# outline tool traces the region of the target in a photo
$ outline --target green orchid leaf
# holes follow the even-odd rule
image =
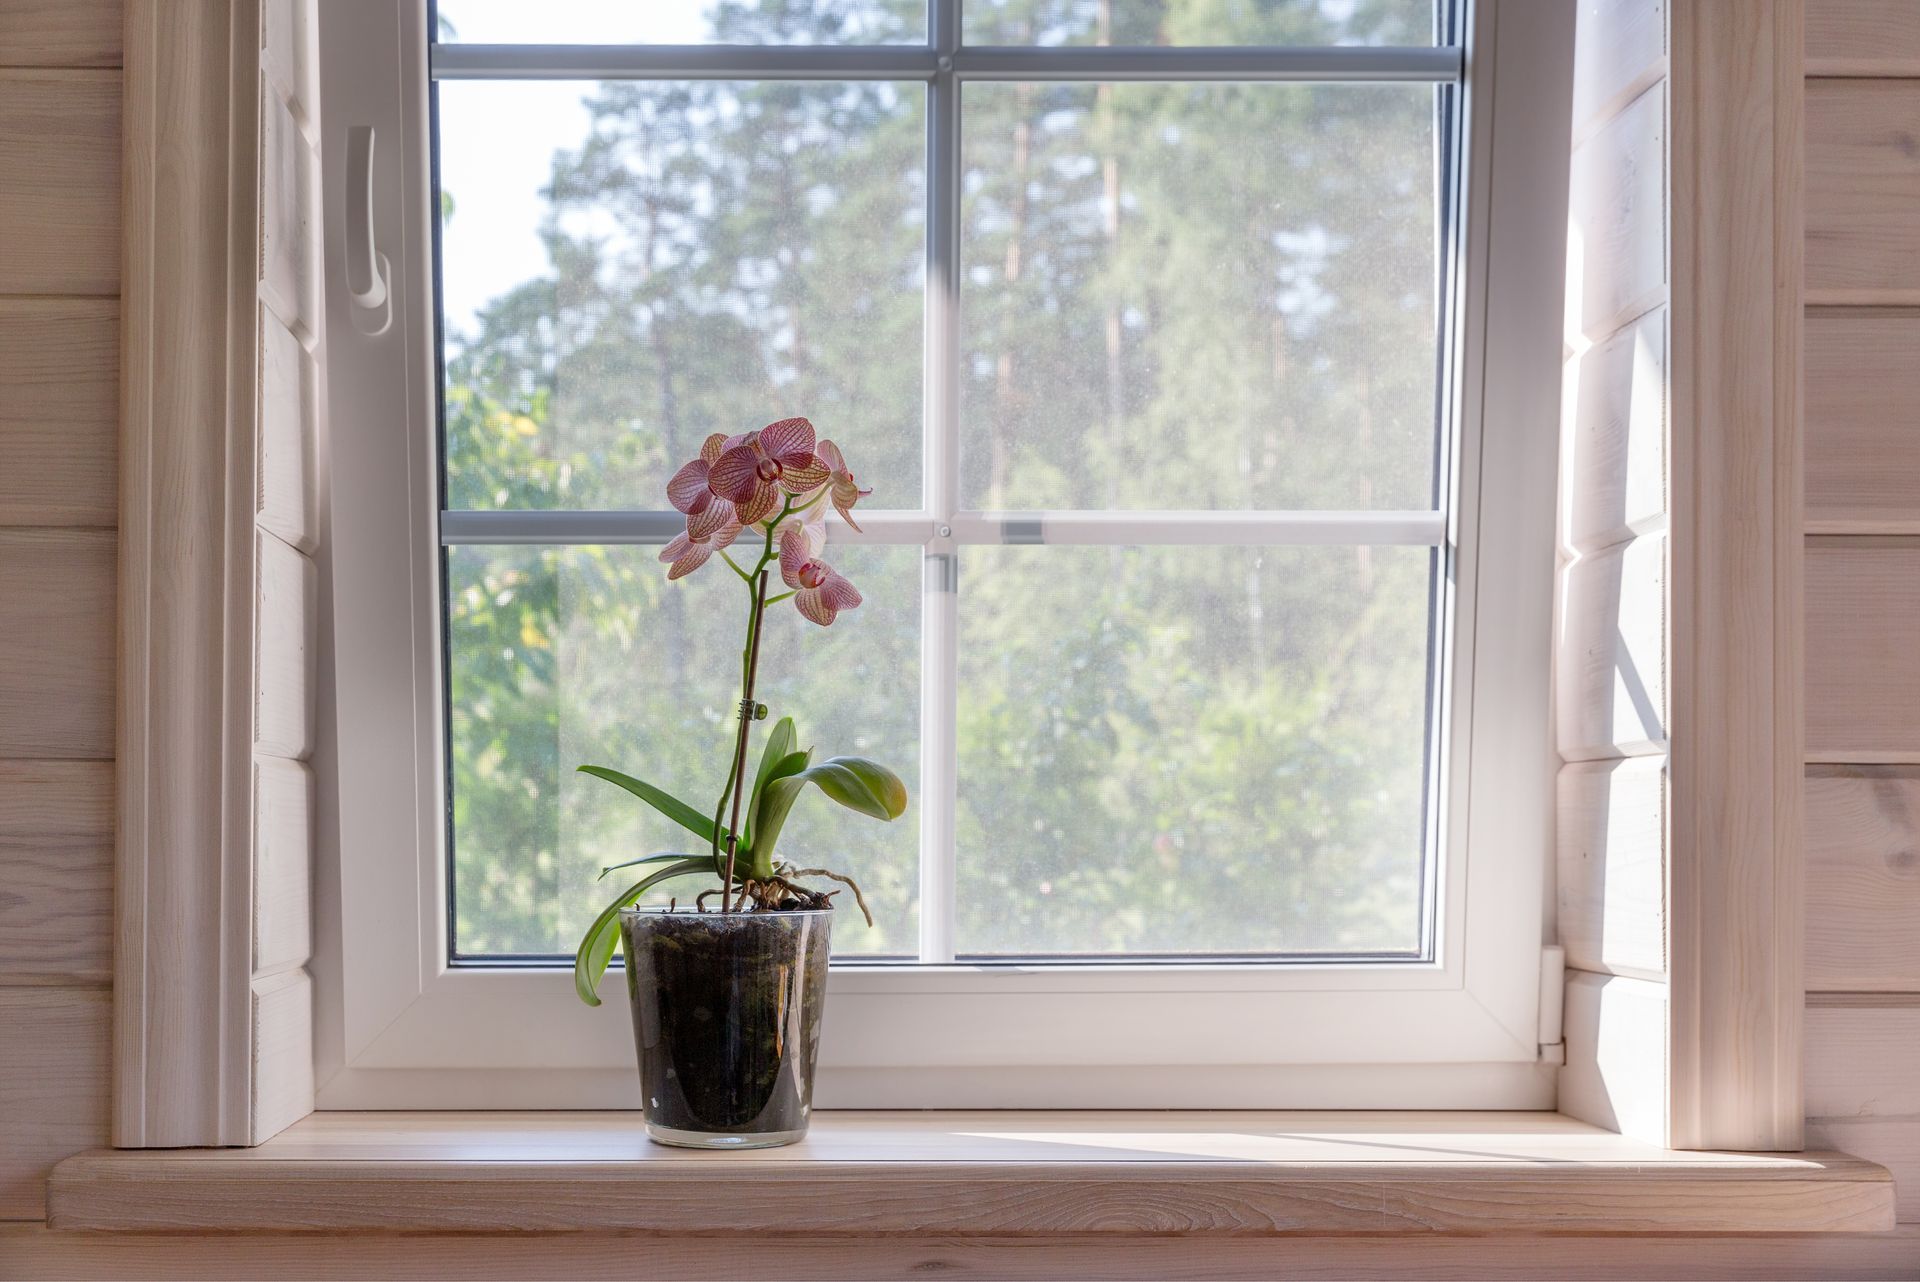
[[[893,772],[876,762],[862,757],[836,756],[809,768],[805,773],[827,796],[844,806],[883,821],[892,821],[905,812],[908,802],[907,787]]]
[[[715,840],[715,823],[693,807],[664,791],[646,782],[607,767],[584,765],[577,768],[579,772],[613,783],[645,801],[661,813],[709,843]]]
[[[794,720],[790,716],[781,718],[770,732],[760,760],[752,792],[747,799],[749,812],[757,801],[761,791],[772,776],[776,767],[795,750],[797,736]]]
[[[586,1005],[598,1007],[601,1003],[597,993],[597,984],[606,971],[619,938],[619,911],[636,901],[655,885],[675,877],[698,873],[712,874],[711,859],[687,858],[651,873],[618,896],[603,910],[588,929],[576,951],[574,973],[575,992]]]
[[[772,875],[773,861],[772,856],[788,814],[808,782],[806,769],[797,773],[772,779],[762,793],[754,818],[755,841],[750,850],[752,877],[763,879]]]
[[[611,872],[626,868],[653,863],[661,863],[670,861],[691,859],[697,857],[684,852],[662,852],[641,857],[606,866],[602,868],[596,880],[602,879]]]

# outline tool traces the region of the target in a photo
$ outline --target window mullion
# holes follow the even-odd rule
[[[960,129],[960,89],[952,69],[960,38],[959,0],[928,0],[936,69],[930,84],[928,119],[925,498],[933,523],[933,536],[926,545],[924,568],[921,713],[921,831],[919,959],[923,964],[945,964],[954,960],[955,816],[957,805],[957,682],[958,560],[950,526],[958,501]]]

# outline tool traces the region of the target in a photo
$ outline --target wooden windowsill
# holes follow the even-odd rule
[[[845,1112],[816,1114],[809,1139],[784,1150],[700,1153],[649,1144],[636,1113],[410,1113],[315,1113],[257,1149],[94,1151],[60,1162],[48,1188],[53,1227],[104,1230],[633,1230],[661,1232],[1006,1235],[1573,1233],[1870,1232],[1894,1227],[1893,1184],[1884,1168],[1840,1154],[1672,1153],[1553,1113]]]

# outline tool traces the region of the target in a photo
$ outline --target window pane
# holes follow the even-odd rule
[[[975,547],[962,552],[959,653],[958,949],[963,955],[1286,954],[1414,953],[1420,950],[1431,550],[1420,548],[1101,548]]]
[[[806,414],[857,463],[873,507],[920,506],[922,289],[924,222],[924,85],[880,83],[447,82],[438,85],[446,384],[447,497],[450,508],[664,508],[664,482],[710,432],[741,432],[793,414]]]
[[[1116,45],[1120,46],[1347,45],[1421,46],[1433,44],[1434,8],[1433,0],[963,0],[963,40],[981,45]]]
[[[962,505],[990,509],[1427,509],[1433,502],[1436,435],[1436,197],[1433,88],[1419,85],[972,83],[964,87]]]
[[[707,809],[717,802],[731,760],[745,591],[720,561],[670,585],[652,547],[609,547],[456,547],[448,554],[450,715],[456,948],[459,955],[567,954],[618,886],[594,880],[603,865],[657,851],[693,849],[698,840],[614,786],[574,772],[578,764],[611,764]],[[895,768],[918,797],[919,549],[842,546],[831,550],[832,562],[862,589],[866,603],[825,630],[802,619],[790,603],[770,611],[757,696],[772,712],[755,734],[751,764],[775,718],[794,715],[802,742],[824,755],[867,755]],[[812,795],[798,802],[781,838],[781,857],[802,867],[828,866],[860,881],[878,924],[870,931],[844,893],[834,931],[835,953],[912,955],[916,947],[918,812],[881,824]],[[706,885],[690,877],[666,889],[684,901]]]
[[[538,0],[438,0],[438,39],[444,42],[484,43],[805,45],[810,44],[920,44],[926,41],[926,0]]]

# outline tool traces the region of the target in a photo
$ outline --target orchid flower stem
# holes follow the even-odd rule
[[[721,549],[720,554],[735,574],[751,587],[753,581],[751,576],[736,563],[725,549]]]
[[[721,798],[721,807],[725,808],[730,793],[732,807],[727,832],[727,855],[722,888],[722,915],[733,912],[732,895],[740,829],[740,813],[744,795],[747,752],[755,709],[754,692],[762,628],[767,600],[768,567],[775,558],[773,531],[795,510],[790,496],[785,501],[780,515],[766,527],[765,545],[751,576],[746,576],[750,594],[750,608],[747,639],[743,654],[742,693],[739,705],[740,724],[726,791]]]

